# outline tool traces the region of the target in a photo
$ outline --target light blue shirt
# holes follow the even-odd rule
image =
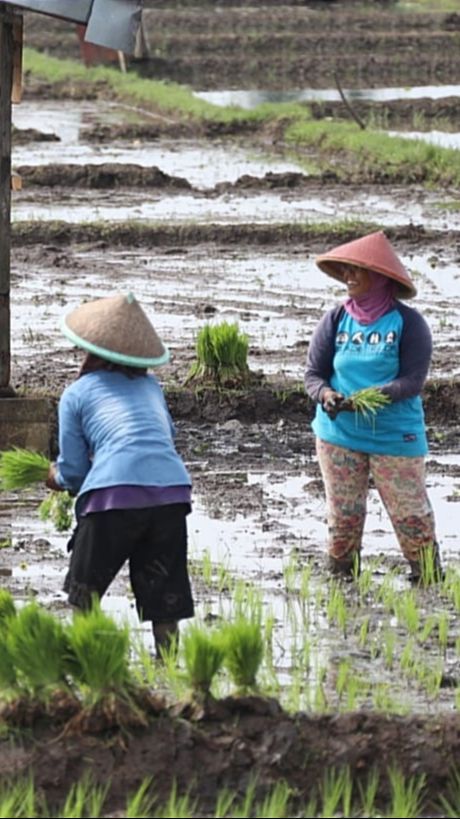
[[[175,431],[160,384],[152,374],[131,379],[122,373],[100,370],[81,377],[64,390],[59,403],[59,455],[57,461],[57,483],[79,495],[91,490],[120,485],[153,486],[161,487],[191,485],[190,476],[174,445]]]
[[[312,426],[317,436],[324,441],[358,451],[399,456],[424,456],[428,451],[422,402],[420,394],[387,404],[375,414],[365,418],[359,413],[345,411],[338,414],[335,420],[330,419],[319,403]],[[333,373],[330,379],[331,388],[347,397],[356,391],[371,386],[378,387],[397,379],[400,368],[399,348],[403,327],[403,318],[399,310],[393,309],[369,325],[362,325],[345,311],[337,326],[333,364]]]

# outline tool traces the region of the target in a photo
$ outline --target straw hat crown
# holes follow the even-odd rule
[[[150,367],[165,364],[169,359],[169,352],[160,339],[144,311],[133,295],[118,295],[85,303],[74,310],[63,319],[61,326],[62,331],[73,344],[108,361],[119,364],[137,367]]]
[[[409,299],[416,295],[416,288],[407,271],[396,254],[390,242],[381,230],[353,241],[343,244],[316,258],[316,263],[321,270],[333,278],[343,281],[342,264],[350,264],[369,269],[393,279],[397,284],[396,295],[402,299]]]

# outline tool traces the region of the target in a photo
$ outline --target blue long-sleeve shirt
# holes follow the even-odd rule
[[[175,431],[160,384],[152,374],[131,378],[119,372],[101,370],[84,375],[64,390],[59,403],[59,452],[56,479],[61,486],[80,496],[90,490],[122,485],[167,487],[168,486],[191,486],[190,476],[174,445]]]
[[[328,311],[319,323],[310,342],[305,375],[305,390],[318,405],[312,428],[319,437],[326,441],[361,451],[395,455],[423,455],[427,450],[423,410],[420,394],[428,372],[432,351],[431,332],[421,313],[397,301],[394,308],[370,325],[361,325],[340,306]],[[335,420],[331,420],[321,407],[322,394],[326,388],[331,388],[347,396],[358,390],[370,386],[379,386],[392,402],[379,410],[375,418],[365,419],[349,412],[340,412]]]

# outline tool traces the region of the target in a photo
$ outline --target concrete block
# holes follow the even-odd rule
[[[50,442],[50,431],[52,411],[51,402],[45,398],[21,397],[13,397],[9,398],[0,398],[0,451],[16,447],[32,449],[49,456]]]

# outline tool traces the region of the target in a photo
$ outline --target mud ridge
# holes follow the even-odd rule
[[[379,229],[378,225],[363,222],[335,226],[331,224],[286,224],[260,225],[251,223],[241,224],[207,224],[183,223],[172,225],[162,225],[147,223],[118,222],[114,224],[91,223],[73,224],[62,221],[36,222],[23,221],[12,224],[12,245],[19,247],[50,244],[65,245],[92,242],[109,242],[115,246],[133,247],[182,246],[210,243],[229,244],[238,243],[244,246],[260,246],[271,247],[291,245],[321,251],[325,241],[329,245],[354,240],[364,233]],[[427,230],[423,226],[410,223],[384,229],[390,241],[405,243],[410,248],[411,244],[419,245],[422,240],[425,245],[441,242],[460,249],[460,230]]]
[[[431,718],[420,715],[403,717],[364,712],[318,716],[301,713],[290,716],[273,700],[258,697],[229,698],[198,708],[180,704],[161,713],[147,728],[130,731],[66,735],[61,728],[41,727],[32,741],[25,734],[20,742],[5,738],[0,745],[0,777],[25,776],[33,769],[35,786],[46,798],[48,805],[56,808],[65,798],[72,784],[89,770],[97,784],[110,784],[105,814],[112,816],[126,809],[126,800],[147,776],[153,778],[155,797],[165,804],[175,781],[179,793],[188,793],[196,802],[195,815],[213,815],[218,794],[226,789],[242,800],[251,782],[255,780],[257,802],[270,793],[277,782],[283,781],[293,790],[292,810],[305,806],[321,786],[326,768],[338,770],[346,766],[350,770],[358,797],[358,788],[374,769],[379,775],[376,805],[383,809],[391,797],[388,770],[395,767],[405,778],[425,775],[424,810],[438,804],[439,794],[450,796],[449,780],[460,753],[460,715],[452,714]]]

